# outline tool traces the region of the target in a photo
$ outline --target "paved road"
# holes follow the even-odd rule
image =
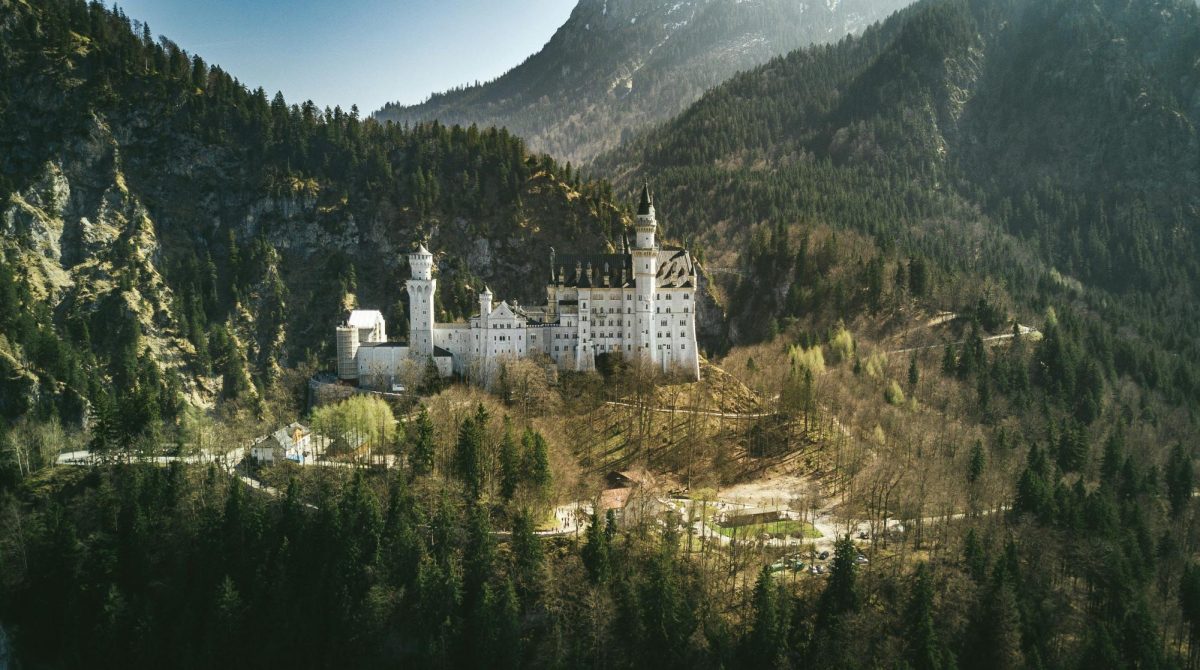
[[[900,354],[939,348],[943,348],[946,344],[936,344],[892,350],[887,352],[889,354]],[[995,344],[1007,340],[1013,339],[1014,335],[1012,332],[1004,334],[985,337],[981,339],[985,345]],[[1041,332],[1029,326],[1019,325],[1019,332],[1022,337],[1029,336],[1036,340],[1041,338]],[[952,344],[959,345],[964,344],[967,340],[963,340]]]

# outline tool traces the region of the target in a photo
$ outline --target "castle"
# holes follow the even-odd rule
[[[607,356],[644,360],[660,370],[699,378],[699,361],[695,325],[697,270],[691,255],[684,249],[660,248],[656,242],[657,223],[650,191],[644,186],[636,219],[634,244],[624,243],[623,253],[556,256],[552,248],[546,303],[532,309],[505,302],[496,305],[487,286],[479,295],[479,314],[464,323],[437,323],[433,309],[437,280],[433,275],[433,255],[422,245],[408,257],[411,273],[407,286],[409,298],[409,336],[407,345],[387,342],[385,319],[378,310],[355,310],[337,330],[337,368],[340,379],[365,387],[400,389],[433,364],[442,378],[456,374],[487,387],[505,359],[528,358],[539,359],[562,370],[594,371],[598,357]]]

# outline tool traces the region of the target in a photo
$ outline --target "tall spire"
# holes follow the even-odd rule
[[[638,211],[638,215],[649,215],[653,204],[647,183],[644,183],[641,195]]]

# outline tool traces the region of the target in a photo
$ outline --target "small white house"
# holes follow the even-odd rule
[[[303,464],[314,456],[312,445],[312,433],[311,429],[298,422],[294,422],[259,440],[251,449],[251,455],[259,464],[272,464],[278,459],[287,459]]]

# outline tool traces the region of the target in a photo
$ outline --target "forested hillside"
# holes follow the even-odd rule
[[[376,113],[376,118],[409,122],[437,120],[450,124],[506,127],[529,142],[532,147],[579,166],[638,130],[672,117],[712,87],[736,73],[803,46],[833,41],[862,29],[906,4],[910,0],[763,0],[752,2],[725,0],[580,0],[569,18],[542,50],[494,81],[435,94],[418,105],[389,104]]]
[[[361,394],[308,411],[309,380],[339,312],[357,300],[404,324],[404,251],[428,234],[441,262],[440,309],[451,318],[472,309],[471,287],[485,278],[501,294],[533,299],[549,246],[604,246],[626,220],[604,182],[586,182],[504,131],[384,124],[255,92],[101,4],[0,2],[0,544],[0,651],[30,667],[905,668],[909,669],[1194,668],[1200,660],[1200,519],[1196,491],[1200,377],[1199,11],[1190,0],[924,0],[854,38],[787,54],[716,88],[678,117],[598,161],[624,190],[650,180],[665,237],[689,242],[730,310],[729,326],[710,340],[701,381],[673,379],[635,361],[611,361],[600,373],[548,373],[535,359],[506,361],[492,390],[434,381],[406,394]],[[311,459],[257,456],[266,438],[298,419],[326,438]]]
[[[879,309],[879,294],[904,285],[911,260],[934,269],[917,294],[930,306],[962,312],[985,300],[1013,316],[1034,317],[1046,303],[1071,304],[1100,322],[1105,335],[1131,351],[1116,358],[1116,370],[1195,399],[1199,340],[1200,169],[1196,125],[1200,120],[1200,74],[1194,59],[1200,44],[1200,15],[1193,3],[1174,0],[1131,2],[932,0],[908,8],[883,24],[832,46],[797,51],[719,86],[678,118],[599,161],[598,167],[626,185],[649,178],[663,207],[666,231],[703,249],[712,267],[732,266],[744,279],[725,282],[735,305],[733,340],[750,342],[768,335],[763,312],[782,318],[821,314],[826,322],[859,305]],[[811,271],[821,260],[814,245],[831,230],[861,232],[876,249],[845,277]]]
[[[507,298],[535,301],[551,244],[601,250],[618,237],[624,214],[611,205],[607,186],[583,182],[502,130],[424,125],[401,127],[360,119],[357,110],[322,110],[242,86],[234,77],[113,10],[75,0],[36,3],[0,2],[0,336],[0,413],[9,420],[30,414],[81,426],[90,400],[101,409],[124,401],[118,432],[123,439],[137,436],[160,416],[175,417],[184,395],[192,404],[239,398],[256,404],[283,369],[330,351],[332,327],[354,301],[384,310],[394,324],[405,324],[406,255],[422,237],[438,252],[442,279],[438,296],[443,318],[461,317],[472,309],[482,279]],[[110,384],[138,392],[121,401],[109,397]]]

